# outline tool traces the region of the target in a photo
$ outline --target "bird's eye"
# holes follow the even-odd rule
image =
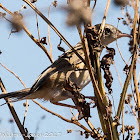
[[[108,28],[105,28],[105,34],[107,34],[111,32],[112,31]]]

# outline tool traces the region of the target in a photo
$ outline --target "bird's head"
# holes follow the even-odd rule
[[[131,35],[124,33],[123,33],[117,29],[117,28],[112,25],[108,24],[105,24],[104,30],[100,39],[101,40],[101,44],[105,46],[111,43],[119,38],[123,37],[127,37],[131,38]],[[96,29],[94,30],[99,31],[101,24],[98,24],[93,27]]]

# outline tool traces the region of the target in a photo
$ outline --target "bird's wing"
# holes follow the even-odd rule
[[[42,72],[36,80],[32,87],[31,88],[30,92],[29,93],[29,94],[34,92],[43,86],[46,82],[48,78],[51,78],[49,77],[55,74],[55,73],[64,72],[70,71],[76,69],[76,64],[82,63],[82,59],[81,61],[72,50],[69,50],[67,51],[61,56],[50,66]],[[81,56],[84,57],[82,48],[82,44],[80,43],[79,43],[74,47]]]

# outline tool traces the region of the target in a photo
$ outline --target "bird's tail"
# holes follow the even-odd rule
[[[25,96],[29,95],[30,88],[28,88],[21,90],[17,91],[4,94],[0,94],[0,99],[5,98],[9,98],[15,101],[21,100],[25,98],[23,97],[27,97]]]

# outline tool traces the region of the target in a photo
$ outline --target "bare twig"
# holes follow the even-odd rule
[[[35,13],[36,15],[37,25],[38,35],[39,41],[40,39],[40,34],[38,21],[38,17],[37,13]],[[36,7],[36,4],[35,5]]]
[[[0,65],[10,72],[11,73],[20,81],[22,85],[26,88],[26,86],[22,80],[12,71],[5,66],[1,63],[0,64]]]
[[[119,81],[120,84],[123,89],[123,85],[118,71],[116,65],[114,61],[113,64],[115,68]],[[129,105],[135,117],[136,123],[137,125],[137,118],[136,113],[133,108],[132,108],[130,104]],[[122,117],[124,113],[125,112],[122,112]],[[123,126],[123,120],[122,121],[122,128]],[[131,83],[131,87],[132,89],[132,85]],[[134,99],[135,101],[135,96]],[[123,109],[124,111],[124,106]],[[137,127],[138,129],[138,124]],[[121,118],[123,119],[123,117]],[[133,94],[133,96],[134,96],[134,95]]]
[[[106,132],[110,135],[107,135],[107,138],[110,139],[118,139],[118,133],[116,128],[113,122],[113,119],[111,117],[109,118],[105,121],[103,118],[103,114],[105,114],[105,112],[98,108],[98,113],[100,110],[99,118],[100,116],[100,120],[102,119],[101,123],[104,131],[106,134]],[[98,77],[100,77],[98,81],[99,86],[102,98],[104,99],[103,101],[104,105],[103,103],[104,107],[106,105],[107,107],[108,103],[108,102],[105,94],[103,81],[100,69],[100,64],[98,56],[99,55],[95,52],[96,59],[97,61],[97,65],[96,63]],[[101,26],[100,27],[99,34],[99,38],[101,37],[104,29],[105,23],[105,22],[109,8],[111,1],[112,0],[108,0],[106,5],[106,9],[105,10],[104,15]],[[104,128],[104,125],[106,125],[106,128]]]
[[[124,124],[123,120],[124,114],[124,107],[123,105],[122,117],[122,130],[123,136],[123,140],[125,140],[124,133],[125,135]]]
[[[49,30],[50,32],[49,28],[49,24],[48,27],[48,40],[50,47],[50,55],[53,60],[52,51],[52,47],[50,39],[50,34]],[[51,10],[52,2],[50,6],[49,5],[48,16],[48,20],[49,20],[50,8]]]
[[[123,88],[123,86],[119,73],[115,63],[115,62],[114,60],[113,64],[117,74],[119,82],[122,88]]]
[[[127,64],[123,57],[119,47],[116,39],[116,44],[120,55],[125,64]]]
[[[23,4],[21,8],[18,12],[20,13],[22,10],[26,5],[26,3],[24,5]]]
[[[139,92],[138,85],[136,77],[136,69],[137,55],[137,50],[138,46],[137,41],[137,32],[136,34],[137,27],[136,27],[139,17],[138,8],[139,10],[139,0],[136,0],[135,7],[134,21],[133,24],[133,34],[134,40],[133,47],[135,47],[135,52],[133,53],[135,53],[134,57],[134,61],[133,74],[134,85],[136,93],[137,101],[138,112],[138,116],[139,130],[139,137],[140,135],[140,97]]]
[[[11,103],[9,99],[5,98],[6,101],[12,115],[21,133],[24,139],[25,140],[29,140],[28,136],[27,138],[27,133],[24,128],[20,121],[18,116],[14,108],[12,103]],[[1,79],[0,77],[0,87],[3,93],[6,93],[7,92]]]
[[[125,13],[124,10],[123,6],[121,9],[122,14],[125,18],[125,19],[127,22],[130,28],[134,28],[133,27],[128,19],[128,18]]]
[[[23,27],[24,30],[33,41],[45,52],[51,62],[52,64],[53,62],[53,61],[47,50],[41,43],[37,41],[34,37],[25,26],[24,24]]]
[[[46,54],[51,62],[53,63],[53,62],[46,48],[36,39],[35,38],[29,31],[24,24],[25,23],[21,23],[22,25],[23,30],[24,30],[31,39],[43,50]],[[7,9],[0,3],[0,6],[1,8],[12,16],[14,17],[15,15]]]
[[[25,111],[23,121],[23,126],[24,126],[27,114],[28,106],[29,106],[28,102],[28,98],[26,101]]]
[[[18,77],[20,76],[18,76],[12,71],[5,66],[1,63],[0,64],[2,67],[3,67],[15,76],[21,83],[25,88],[27,88],[23,81]],[[24,117],[23,122],[23,127],[24,125],[27,114],[28,106],[28,100],[26,100],[26,105]]]
[[[91,131],[84,126],[80,124],[77,120],[75,121],[76,120],[71,120],[67,119],[56,113],[51,111],[51,110],[48,109],[44,107],[40,104],[34,100],[32,101],[37,104],[39,106],[44,110],[52,114],[53,115],[54,115],[67,122],[75,124],[83,129],[89,133],[92,133],[92,131]]]
[[[134,53],[132,57],[131,66],[130,64],[129,72],[126,79],[123,87],[123,91],[122,91],[119,104],[117,114],[117,115],[119,119],[122,112],[122,110],[125,100],[125,98],[126,94],[130,79],[131,79],[131,76],[133,72],[134,65],[135,59],[137,55],[137,45],[134,47],[136,47]],[[134,43],[136,43],[136,28],[137,20],[138,6],[138,2],[140,1],[137,0],[136,3],[136,8],[135,13],[133,27],[134,25],[133,29],[134,33]]]
[[[92,14],[96,5],[97,0],[94,0],[94,4],[92,8]]]
[[[104,30],[105,22],[109,8],[111,1],[112,0],[108,0],[106,5],[106,9],[105,10],[103,19],[101,24],[99,34],[100,32],[99,36],[101,37],[103,30]]]
[[[33,7],[35,6],[31,4],[33,3],[31,3],[27,0],[22,0],[25,2],[40,16],[49,26],[53,29],[56,33],[65,43],[69,48],[73,50],[73,51],[83,62],[84,64],[85,62],[85,61],[77,52],[70,44],[58,30],[44,15],[35,7]]]
[[[137,83],[139,80],[140,76],[140,72],[139,70],[138,78],[137,79]]]

